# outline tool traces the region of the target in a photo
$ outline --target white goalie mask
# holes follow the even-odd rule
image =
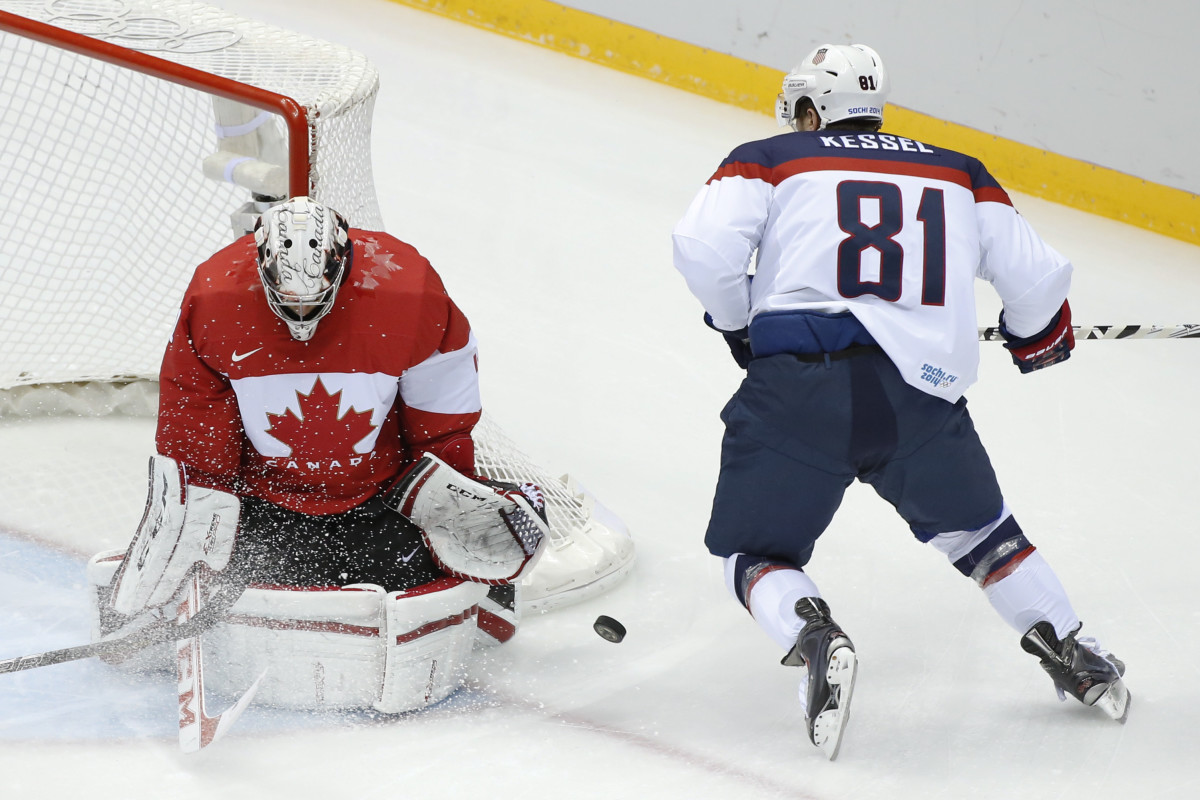
[[[347,221],[330,207],[304,196],[298,196],[272,207],[262,214],[254,229],[259,274],[271,310],[286,323],[292,337],[300,342],[311,339],[318,323],[333,307],[338,289],[349,269],[352,251]]]
[[[863,44],[840,45],[825,44],[817,48],[785,76],[776,105],[776,117],[780,126],[792,125],[800,98],[809,97],[821,118],[821,129],[833,123],[852,118],[874,119],[882,122],[883,110],[890,88],[886,72],[877,52]]]

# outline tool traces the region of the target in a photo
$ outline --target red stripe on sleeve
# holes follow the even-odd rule
[[[995,202],[1010,206],[1013,205],[1010,198],[1003,188],[995,185],[990,187],[979,187],[974,190],[974,195],[976,203],[987,202]]]
[[[741,177],[749,179],[758,179],[777,185],[777,181],[773,179],[773,170],[760,164],[744,162],[731,162],[721,166],[706,183],[711,183],[727,177]]]

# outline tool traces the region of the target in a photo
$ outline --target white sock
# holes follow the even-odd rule
[[[1050,621],[1060,639],[1079,627],[1080,622],[1057,575],[1036,549],[1010,574],[983,589],[988,600],[1004,621],[1022,635],[1039,621]]]
[[[748,599],[750,613],[761,628],[786,651],[791,649],[805,623],[794,611],[795,603],[803,597],[821,597],[820,590],[804,571],[788,568],[777,568],[764,573],[754,584]],[[733,571],[737,556],[725,559],[725,572],[727,587],[736,595]]]

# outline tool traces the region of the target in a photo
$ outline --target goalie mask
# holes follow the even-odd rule
[[[348,272],[352,252],[347,221],[330,207],[301,195],[272,207],[261,216],[254,229],[259,274],[270,308],[287,326],[292,337],[300,342],[311,339],[318,323],[333,307],[338,289]]]
[[[785,77],[776,105],[776,117],[780,126],[792,125],[800,99],[809,97],[821,118],[821,130],[830,124],[853,118],[877,120],[881,125],[884,107],[890,87],[886,72],[878,53],[868,46],[860,44],[844,45],[825,44],[817,48]]]

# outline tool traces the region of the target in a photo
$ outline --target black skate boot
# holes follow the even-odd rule
[[[837,757],[844,729],[848,721],[850,703],[857,670],[857,658],[852,642],[831,617],[827,603],[822,598],[806,597],[796,603],[795,611],[806,623],[792,649],[780,663],[789,666],[807,666],[807,674],[802,689],[806,686],[806,717],[811,742],[827,754],[830,761]]]
[[[1043,620],[1034,625],[1021,639],[1021,646],[1025,651],[1038,657],[1044,670],[1050,675],[1059,691],[1060,698],[1070,695],[1086,705],[1099,707],[1114,720],[1125,723],[1128,712],[1130,695],[1121,679],[1125,671],[1124,663],[1100,647],[1091,638],[1077,639],[1079,627],[1060,641],[1050,623]]]

